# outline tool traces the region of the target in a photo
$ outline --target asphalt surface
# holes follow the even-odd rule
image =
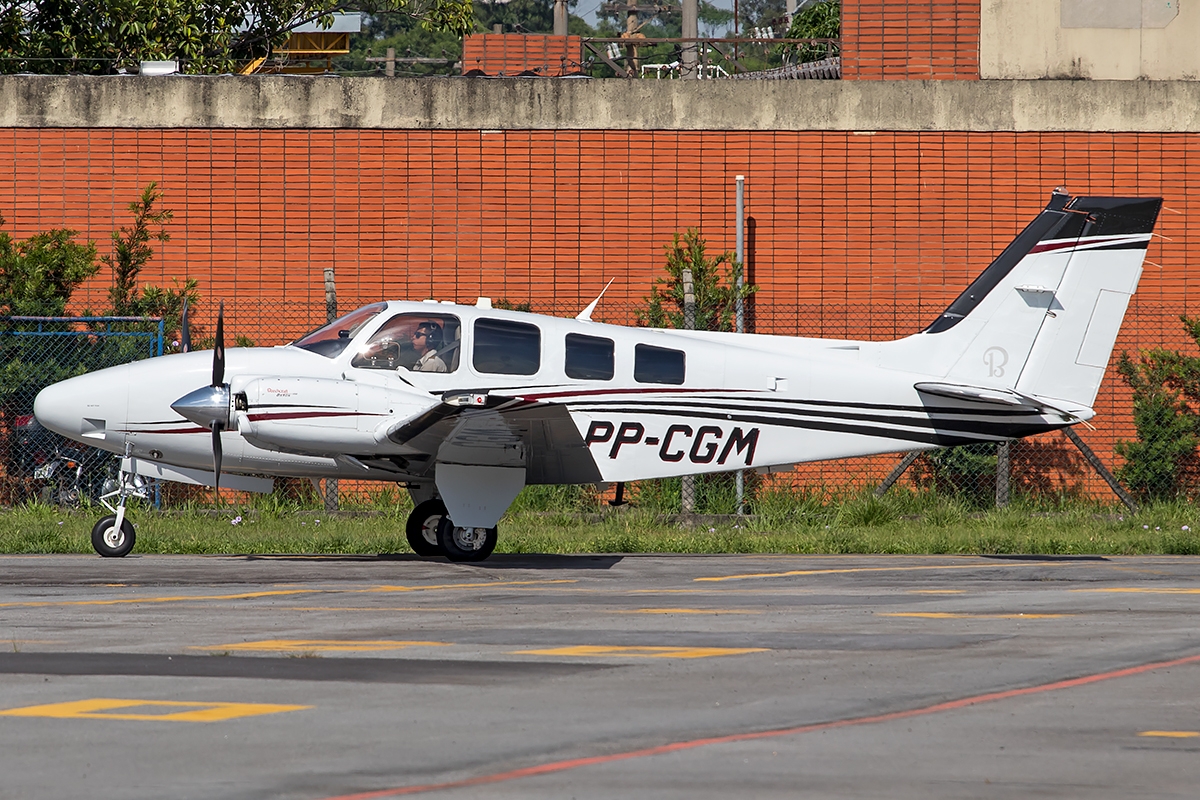
[[[134,557],[121,560],[68,556],[0,556],[0,798],[369,798],[418,794],[449,798],[1028,798],[1193,798],[1200,795],[1200,558],[661,556],[496,556],[479,566],[394,557]]]

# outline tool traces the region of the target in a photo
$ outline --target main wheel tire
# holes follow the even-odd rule
[[[116,515],[111,515],[101,518],[92,529],[91,538],[93,547],[100,556],[107,557],[123,557],[133,550],[135,542],[135,532],[133,524],[127,519],[123,520],[119,531],[116,526]]]
[[[406,537],[413,551],[419,556],[426,557],[441,555],[442,551],[438,539],[438,527],[447,512],[443,501],[435,498],[418,504],[408,518],[406,525]]]
[[[498,537],[498,527],[486,528],[466,528],[455,526],[448,516],[443,516],[438,527],[438,540],[441,549],[448,559],[455,562],[477,562],[486,559],[494,550]]]

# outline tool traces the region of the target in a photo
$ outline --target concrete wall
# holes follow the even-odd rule
[[[980,27],[980,76],[986,79],[1082,78],[1100,80],[1195,80],[1200,77],[1200,2],[1185,0],[982,0]]]
[[[1200,82],[1170,81],[640,81],[569,79],[409,79],[298,77],[104,77],[0,76],[0,127],[66,128],[314,128],[483,130],[1012,131],[1200,132]]]

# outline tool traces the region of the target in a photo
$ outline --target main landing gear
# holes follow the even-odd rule
[[[496,546],[498,535],[497,527],[488,528],[455,526],[448,516],[444,502],[439,497],[418,503],[406,522],[406,537],[415,554],[425,557],[444,555],[453,562],[480,562],[490,556]]]
[[[101,518],[92,529],[91,536],[92,545],[98,554],[104,557],[123,557],[133,550],[136,538],[133,524],[125,518],[127,499],[131,497],[147,500],[148,494],[145,481],[132,470],[128,446],[126,456],[122,461],[115,488],[101,495],[100,502],[114,514]],[[110,501],[116,497],[115,507]]]

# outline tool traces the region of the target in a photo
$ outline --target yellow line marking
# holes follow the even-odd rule
[[[875,616],[916,616],[921,619],[1057,619],[1061,616],[1074,616],[1074,614],[1024,614],[1020,613],[1012,614],[958,614],[947,612],[890,612],[886,613],[876,613]]]
[[[632,614],[760,614],[764,612],[753,610],[719,609],[670,608],[643,608],[635,610],[623,610],[615,613]]]
[[[382,605],[378,606],[282,606],[260,609],[272,613],[293,612],[330,611],[354,611],[373,612],[388,611],[411,612],[427,611],[434,612],[477,612],[480,608],[467,606],[459,607],[431,606],[391,606]]]
[[[762,578],[769,578],[793,576],[883,572],[927,571],[934,570],[975,569],[1043,565],[1024,563],[989,563],[982,562],[969,564],[906,566],[908,567],[869,567],[796,570],[773,573],[754,573],[713,577],[699,577],[692,580],[700,582],[713,582]]]
[[[1145,731],[1137,734],[1138,736],[1147,737],[1187,738],[1200,737],[1200,732],[1194,731]]]
[[[571,579],[555,579],[549,580],[465,583],[422,586],[385,585],[359,590],[351,590],[351,593],[406,592],[448,589],[485,588],[557,584],[573,584],[579,581]]]
[[[620,656],[650,658],[698,658],[764,652],[767,648],[678,647],[667,646],[655,647],[589,646],[582,645],[556,648],[519,651],[508,653],[516,655],[593,656]]]
[[[96,698],[86,700],[25,707],[0,711],[0,715],[26,717],[45,717],[67,719],[105,719],[186,722],[214,722],[244,717],[307,709],[313,706],[244,703],[160,701],[125,699]],[[156,709],[191,709],[172,712],[150,713],[114,712],[119,709],[148,708]]]
[[[937,590],[912,590],[907,593],[911,594],[928,595],[943,595],[960,594],[965,593],[965,590],[957,589],[941,589]]]
[[[1166,588],[1115,587],[1113,588],[1102,588],[1072,589],[1068,591],[1076,592],[1105,593],[1134,593],[1157,594],[1200,594],[1200,588]]]
[[[299,640],[280,639],[217,645],[193,646],[187,649],[230,651],[277,651],[356,652],[394,650],[415,646],[450,646],[450,643],[429,641],[358,640]]]
[[[561,579],[563,580],[492,582],[430,585],[426,586],[380,586],[363,589],[302,589],[261,591],[222,595],[188,595],[153,597],[119,598],[100,600],[56,601],[29,601],[0,603],[0,608],[36,607],[99,606],[173,603],[253,599],[310,594],[351,594],[385,592],[412,592],[455,589],[487,588],[549,584],[574,583],[578,581]]]

